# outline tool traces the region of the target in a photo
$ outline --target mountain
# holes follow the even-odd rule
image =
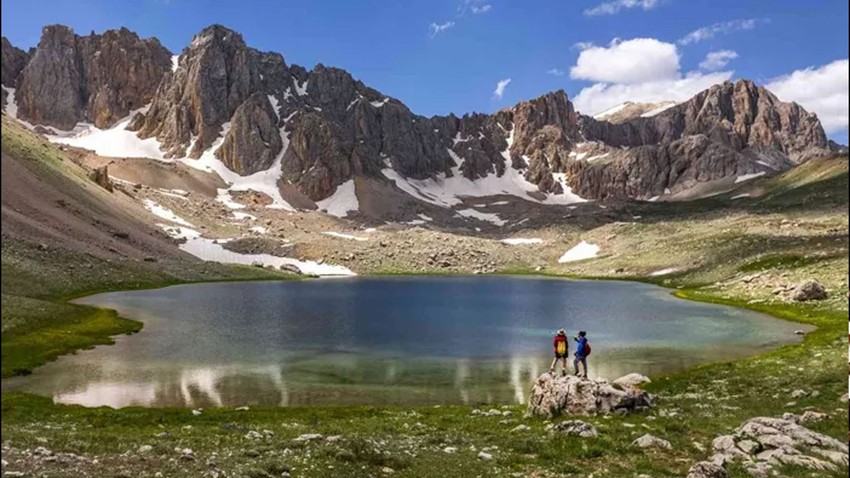
[[[124,28],[108,31],[101,35],[78,36],[68,27],[55,25],[43,28],[41,40],[16,80],[11,73],[8,81],[15,81],[15,94],[19,116],[31,122],[67,130],[73,128],[78,122],[88,122],[102,128],[113,124],[131,111],[148,103],[164,75],[171,67],[171,54],[155,39],[142,40],[134,33]],[[4,85],[12,86],[6,82],[6,46],[4,41]]]
[[[404,192],[417,200],[449,208],[466,197],[507,194],[543,204],[564,204],[591,199],[649,199],[688,192],[714,184],[783,171],[811,158],[827,154],[830,147],[818,118],[795,103],[782,102],[766,89],[746,80],[716,85],[679,104],[629,104],[595,117],[579,114],[562,90],[493,113],[425,117],[414,114],[401,102],[367,86],[344,70],[318,65],[311,70],[286,63],[282,55],[249,48],[239,33],[215,24],[198,33],[173,64],[170,53],[155,39],[142,39],[124,28],[80,37],[62,25],[45,27],[39,46],[29,55],[3,42],[3,89],[14,88],[18,119],[69,131],[81,122],[92,122],[97,130],[113,127],[126,117],[127,129],[136,132],[129,141],[158,145],[153,155],[206,165],[216,160],[243,178],[266,171],[289,203],[305,205],[331,199],[342,185],[360,176]]]

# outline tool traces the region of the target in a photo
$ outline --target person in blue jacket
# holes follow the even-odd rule
[[[587,360],[587,355],[586,350],[587,344],[586,331],[580,331],[577,337],[574,337],[574,341],[577,342],[577,347],[574,356],[575,356],[574,361],[575,375],[578,376],[588,377]],[[582,376],[579,371],[579,363],[582,363],[584,372]]]

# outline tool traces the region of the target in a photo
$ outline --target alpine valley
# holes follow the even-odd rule
[[[801,342],[753,357],[656,376],[642,387],[656,396],[653,411],[630,416],[590,414],[580,422],[535,418],[534,406],[471,404],[437,407],[265,407],[209,410],[84,408],[17,391],[3,391],[3,476],[320,476],[352,469],[350,476],[581,476],[591,468],[594,476],[847,476],[847,449],[841,450],[848,419],[845,373],[848,282],[848,149],[828,139],[817,115],[747,79],[715,85],[682,102],[626,103],[602,112],[577,111],[565,91],[553,91],[492,113],[424,117],[341,69],[319,64],[311,69],[288,63],[281,53],[254,50],[238,32],[216,24],[201,30],[179,54],[125,28],[81,36],[65,25],[44,26],[37,47],[24,51],[2,38],[2,371],[4,380],[24,377],[48,361],[145,329],[113,311],[68,301],[98,292],[212,281],[307,279],[316,276],[502,274],[641,281],[672,288],[682,298],[742,307],[800,323]],[[535,392],[552,386],[546,373],[534,385]]]

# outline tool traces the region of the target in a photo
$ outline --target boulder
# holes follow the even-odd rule
[[[636,373],[632,373],[616,379],[612,382],[615,384],[620,385],[624,387],[636,387],[642,384],[652,382],[649,378],[643,375]]]
[[[585,422],[577,420],[572,420],[559,423],[553,427],[553,430],[571,436],[576,436],[584,438],[593,438],[598,436],[598,432],[594,426]]]
[[[650,434],[645,434],[632,442],[632,445],[641,448],[671,449],[672,449],[672,445],[669,441],[656,437]]]
[[[296,266],[292,264],[282,264],[278,267],[282,271],[289,272],[293,274],[300,275],[302,274],[302,271]]]
[[[686,478],[729,478],[728,472],[721,466],[708,461],[700,462],[691,467]]]
[[[649,393],[630,387],[625,387],[600,379],[595,380],[572,376],[558,376],[548,373],[544,373],[534,381],[528,407],[528,413],[533,416],[552,417],[564,414],[569,415],[584,415],[602,413],[641,411],[654,406],[654,399]]]
[[[828,294],[824,286],[815,280],[810,280],[796,286],[792,292],[791,295],[792,300],[800,302],[826,299]]]

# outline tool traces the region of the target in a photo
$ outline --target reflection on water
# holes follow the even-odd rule
[[[612,378],[631,372],[655,375],[710,361],[731,359],[795,340],[794,325],[741,310],[675,300],[662,289],[647,285],[616,282],[583,282],[504,278],[404,279],[366,279],[296,283],[211,284],[93,296],[84,302],[116,308],[124,315],[145,320],[145,328],[138,335],[119,337],[115,346],[105,346],[67,356],[36,370],[32,376],[3,380],[3,390],[21,390],[52,396],[57,402],[120,407],[133,405],[203,407],[255,405],[401,405],[525,403],[532,380],[549,367],[552,332],[563,325],[571,332],[587,329],[595,350],[589,361],[591,375]]]

